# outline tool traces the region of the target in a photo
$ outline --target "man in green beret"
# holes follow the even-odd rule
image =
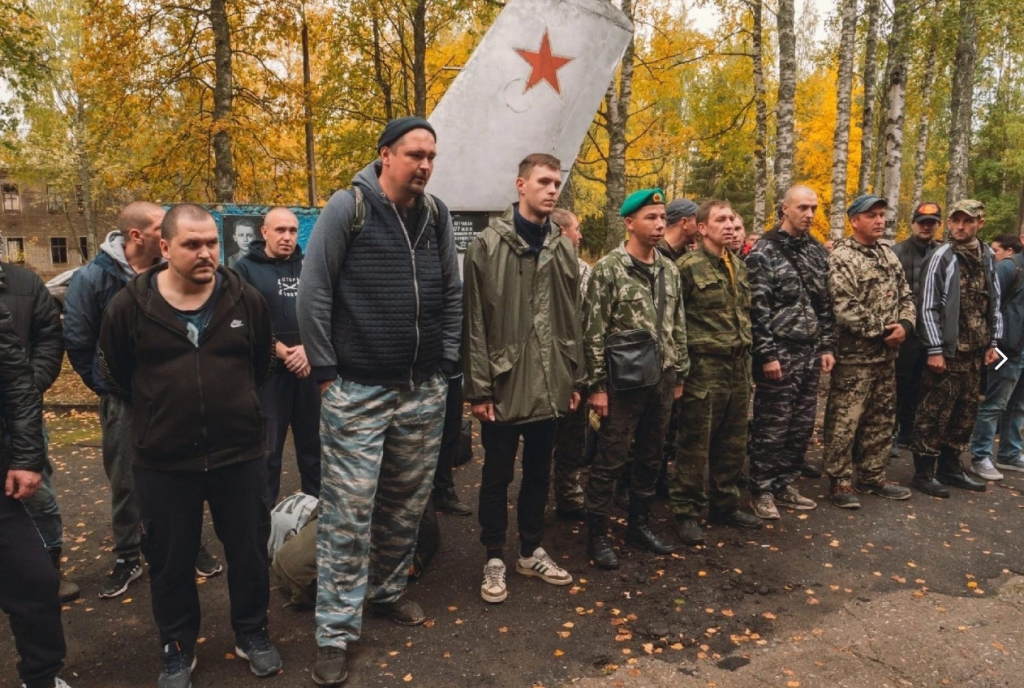
[[[683,395],[681,381],[689,369],[683,308],[679,293],[678,269],[655,249],[663,237],[666,225],[665,197],[660,189],[647,189],[630,194],[620,209],[629,239],[598,262],[593,268],[584,309],[584,338],[590,406],[601,418],[597,454],[591,469],[585,497],[588,531],[588,555],[600,569],[617,569],[618,560],[607,537],[607,524],[614,483],[620,474],[631,445],[634,449],[626,542],[658,554],[668,554],[673,550],[649,529],[649,504],[654,495],[661,459],[661,450],[673,401]],[[636,330],[650,333],[655,340],[661,379],[651,385],[629,387],[610,374],[605,347],[609,336]]]
[[[707,506],[711,523],[747,528],[761,528],[761,519],[740,509],[740,491],[738,485],[746,456],[748,411],[751,386],[751,353],[752,335],[749,311],[751,298],[745,262],[730,249],[734,231],[734,211],[726,200],[710,200],[700,206],[695,219],[702,239],[699,249],[688,253],[679,260],[682,299],[685,304],[688,354],[691,365],[680,407],[676,465],[670,484],[670,495],[678,536],[685,544],[695,545],[704,543],[704,535],[698,519]]]

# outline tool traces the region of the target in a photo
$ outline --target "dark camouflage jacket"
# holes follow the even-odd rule
[[[736,254],[729,250],[737,284],[734,288],[723,260],[702,245],[698,250],[688,253],[678,262],[686,318],[687,344],[690,355],[701,354],[739,356],[749,351],[752,341],[750,314],[750,289],[745,262]]]
[[[907,337],[913,336],[916,319],[914,299],[901,264],[891,249],[879,243],[871,247],[863,245],[851,237],[838,241],[829,259],[828,285],[836,322],[837,338],[835,353],[838,363],[875,363],[895,360],[898,350],[885,344],[885,325],[899,322],[906,329]]]
[[[674,368],[680,381],[689,373],[689,362],[686,348],[687,338],[685,315],[679,292],[679,274],[673,263],[656,251],[654,267],[654,287],[636,267],[622,244],[595,264],[590,278],[584,310],[584,336],[588,383],[591,391],[600,392],[607,391],[607,370],[605,360],[605,341],[610,335],[636,329],[654,332],[657,321],[658,275],[666,270],[666,302],[659,340],[663,369]]]
[[[835,323],[827,286],[828,255],[821,243],[806,233],[798,237],[792,236],[776,228],[763,236],[746,257],[751,293],[750,316],[753,330],[753,353],[756,363],[761,364],[778,360],[777,346],[789,343],[819,346],[821,353],[832,353],[835,341]]]

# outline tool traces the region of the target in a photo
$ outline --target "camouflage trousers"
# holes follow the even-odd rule
[[[746,457],[748,430],[747,416],[750,399],[750,355],[733,358],[731,356],[691,355],[691,369],[685,385],[680,407],[676,462],[669,486],[672,509],[676,516],[698,518],[708,506],[714,513],[730,513],[739,508],[740,491],[737,483],[742,471]]]
[[[614,482],[619,478],[632,446],[634,452],[630,485],[631,502],[644,503],[654,497],[657,478],[661,463],[664,438],[673,402],[673,393],[676,382],[675,370],[664,370],[660,383],[648,389],[624,392],[608,391],[608,416],[603,418],[598,436],[597,454],[591,467],[586,490],[586,509],[589,514],[607,516],[613,495]]]
[[[581,472],[580,465],[584,454],[588,421],[587,393],[583,391],[578,409],[559,418],[557,424],[553,457],[553,490],[557,509],[563,511],[573,511],[584,507],[584,493],[581,483]]]
[[[942,373],[936,373],[926,367],[922,381],[922,392],[916,413],[912,446],[914,453],[922,456],[937,457],[945,447],[953,450],[958,454],[968,451],[979,407],[978,393],[983,359],[982,354],[960,354],[954,359],[946,359],[947,369]]]
[[[447,385],[440,373],[434,378],[413,388],[368,386],[338,379],[323,396],[321,413],[322,479],[317,541],[318,586],[316,603],[317,645],[343,648],[360,637],[364,602],[392,602],[402,596],[415,550],[420,520],[430,493],[440,445]]]
[[[779,494],[794,482],[799,476],[813,432],[817,405],[817,393],[821,367],[821,357],[816,345],[787,344],[778,346],[778,359],[783,372],[781,380],[768,380],[759,365],[753,373],[756,383],[749,443],[749,454],[752,492]]]
[[[824,461],[826,471],[832,481],[850,481],[856,464],[860,482],[875,484],[884,482],[891,447],[895,416],[896,391],[894,361],[865,364],[836,364],[831,374],[831,381],[824,422]]]

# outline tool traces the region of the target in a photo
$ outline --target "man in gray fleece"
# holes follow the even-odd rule
[[[313,378],[321,388],[321,495],[318,537],[317,658],[312,677],[318,685],[338,685],[347,678],[346,647],[360,636],[364,601],[399,624],[418,625],[426,618],[419,605],[403,597],[421,516],[432,487],[444,418],[448,376],[457,370],[462,324],[461,286],[449,210],[439,200],[425,193],[436,154],[436,135],[426,119],[408,117],[389,122],[378,142],[379,158],[356,175],[352,189],[335,193],[321,213],[307,248],[297,304],[300,332]]]

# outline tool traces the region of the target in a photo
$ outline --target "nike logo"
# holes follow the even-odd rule
[[[236,328],[243,327],[244,325],[243,321],[236,319],[231,322],[230,327],[232,328]]]

